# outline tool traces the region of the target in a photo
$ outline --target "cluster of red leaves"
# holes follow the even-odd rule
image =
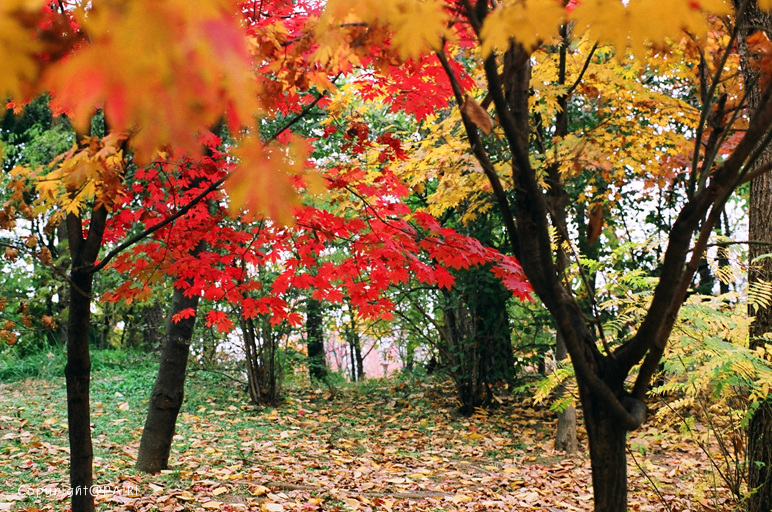
[[[390,287],[411,279],[449,289],[455,282],[452,270],[490,264],[494,273],[521,299],[530,298],[530,290],[518,261],[438,223],[437,219],[424,212],[414,212],[404,201],[410,190],[385,165],[373,180],[361,169],[333,169],[328,172],[330,190],[349,193],[355,206],[339,214],[310,204],[295,210],[295,227],[284,227],[263,218],[255,221],[231,220],[220,192],[214,192],[180,218],[153,233],[153,237],[118,256],[112,266],[129,279],[105,297],[109,300],[140,300],[150,295],[150,285],[164,275],[174,276],[176,286],[184,288],[189,296],[198,295],[209,301],[222,301],[238,308],[244,319],[267,314],[273,323],[301,324],[302,319],[290,303],[297,290],[309,290],[314,298],[332,303],[349,302],[363,317],[390,319],[394,304],[385,296]],[[210,135],[207,140],[210,156],[154,164],[136,171],[130,193],[109,223],[106,239],[115,243],[140,226],[148,228],[168,218],[230,171],[231,162],[216,150],[219,139]],[[377,138],[384,146],[384,163],[404,155],[399,140],[388,133]],[[222,311],[210,312],[206,324],[225,332],[235,327],[232,319]],[[367,136],[351,128],[353,140],[348,150],[354,153]],[[273,273],[269,283],[259,270],[268,268]],[[204,251],[191,252],[201,241],[207,245]],[[177,320],[193,313],[188,311],[178,314]]]

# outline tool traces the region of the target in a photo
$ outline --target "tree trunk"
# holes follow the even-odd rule
[[[627,512],[627,504],[626,430],[620,424],[616,417],[610,413],[604,401],[594,396],[590,396],[582,400],[585,424],[587,430],[591,462],[594,499],[594,510],[600,512]]]
[[[467,291],[468,301],[472,309],[476,324],[475,329],[479,341],[480,376],[486,385],[498,382],[505,382],[510,385],[514,385],[515,377],[514,360],[507,304],[511,294],[498,279],[493,276],[488,269],[468,269],[471,287]]]
[[[68,411],[68,427],[71,459],[70,472],[70,482],[72,490],[72,512],[89,512],[94,510],[94,501],[90,491],[93,485],[92,465],[93,461],[93,452],[90,425],[90,365],[89,342],[90,312],[93,275],[73,268],[71,275],[69,316],[67,330],[67,361],[65,369]]]
[[[349,310],[351,317],[349,324],[345,327],[345,334],[349,347],[351,366],[350,373],[352,382],[360,381],[364,378],[363,357],[361,347],[361,340],[359,332],[357,328],[357,323],[353,311]]]
[[[747,448],[749,497],[749,512],[769,512],[772,502],[772,398],[768,397],[755,411],[748,424],[748,444]],[[755,258],[772,251],[769,246],[762,244],[772,242],[772,174],[764,173],[751,181],[750,186],[749,211],[749,236],[750,242],[748,254],[751,263]],[[754,2],[750,4],[744,25],[748,28],[739,33],[739,45],[745,83],[755,83],[755,73],[748,65],[748,50],[744,39],[760,27],[764,28],[769,36],[772,31],[772,19],[769,14],[759,11]],[[751,349],[764,346],[768,341],[761,337],[772,331],[772,308],[767,307],[748,313],[756,317],[750,327],[750,341],[749,345]],[[749,264],[749,283],[772,280],[772,259],[766,258],[758,262]],[[749,94],[751,109],[757,108],[762,94],[757,85],[753,85]],[[756,165],[763,166],[772,161],[772,150],[768,147],[763,153]]]
[[[148,412],[140,443],[136,466],[138,470],[150,473],[155,473],[167,468],[178,414],[184,398],[184,384],[186,368],[195,321],[195,314],[175,323],[172,319],[174,315],[188,308],[192,308],[195,313],[199,300],[199,296],[186,297],[182,288],[175,287],[160,355],[160,364],[154,386],[151,394]],[[193,251],[194,255],[203,250],[204,242],[200,242]]]
[[[766,400],[760,404],[749,421],[748,432],[749,488],[753,491],[750,497],[749,512],[768,512],[772,506],[772,397],[768,396]],[[751,241],[772,243],[772,174],[767,173],[751,181],[749,208],[749,237]],[[765,346],[770,340],[763,337],[772,331],[772,307],[766,307],[750,313],[756,317],[750,327],[750,348],[754,349]],[[751,263],[749,274],[749,283],[772,280],[772,259],[766,258],[756,263]],[[761,255],[772,252],[771,246],[751,243],[748,256],[751,261]],[[767,149],[763,161],[772,161],[772,155]]]
[[[361,340],[358,332],[354,332],[354,339],[355,359],[357,370],[357,377],[358,381],[364,380],[365,376],[364,372],[364,368],[363,357],[361,347]]]
[[[309,298],[306,303],[307,307],[306,329],[307,339],[308,365],[310,377],[317,380],[324,380],[327,376],[327,370],[324,343],[323,330],[322,303],[314,298]]]
[[[107,214],[107,210],[102,206],[93,210],[87,237],[83,236],[83,222],[80,216],[70,213],[66,219],[71,261],[70,285],[69,290],[70,300],[67,327],[67,360],[65,371],[67,393],[68,425],[70,448],[70,481],[72,492],[72,512],[92,512],[94,508],[94,498],[92,494],[93,480],[93,451],[90,426],[90,363],[89,340],[93,279],[92,269],[101,248]]]

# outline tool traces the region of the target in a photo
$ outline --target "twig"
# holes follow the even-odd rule
[[[658,496],[662,504],[666,507],[669,512],[672,512],[672,510],[668,503],[665,501],[664,497],[661,493],[656,484],[646,471],[638,462],[634,454],[628,445],[626,448],[628,453],[631,457],[635,464],[652,486],[655,492]]]

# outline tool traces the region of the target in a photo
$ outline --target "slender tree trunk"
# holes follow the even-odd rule
[[[355,358],[357,370],[357,378],[359,381],[364,380],[365,376],[364,372],[363,357],[361,347],[361,340],[358,332],[354,331],[354,340]]]
[[[69,315],[67,325],[67,360],[65,371],[67,393],[68,425],[70,448],[70,481],[72,492],[72,512],[92,512],[94,508],[94,498],[92,494],[93,480],[93,450],[90,426],[90,363],[89,340],[93,279],[92,269],[101,247],[107,213],[105,207],[97,207],[92,213],[88,234],[84,239],[82,220],[78,215],[72,214],[67,215],[67,228],[71,259]]]
[[[263,405],[265,402],[259,376],[260,372],[265,371],[261,367],[260,351],[257,344],[255,332],[254,319],[246,319],[240,314],[240,321],[244,345],[247,366],[248,388],[251,401],[257,405]]]
[[[90,425],[90,373],[89,334],[92,279],[92,274],[73,270],[71,274],[70,297],[67,344],[67,363],[65,369],[67,392],[69,441],[71,458],[70,473],[70,480],[72,491],[72,512],[86,512],[94,510],[94,500],[89,491],[93,485],[92,467],[93,461],[93,452]]]
[[[306,303],[307,307],[306,330],[309,374],[312,379],[323,380],[327,377],[327,369],[324,345],[323,328],[322,306],[321,302],[313,298],[309,298]]]
[[[188,308],[192,308],[195,313],[199,300],[199,296],[186,297],[183,289],[175,287],[160,356],[160,365],[152,392],[147,416],[140,443],[136,466],[138,470],[150,473],[155,473],[167,468],[178,414],[184,398],[184,384],[186,368],[195,321],[195,314],[175,323],[172,319],[174,315]],[[203,250],[205,242],[201,241],[193,251],[194,255]]]
[[[351,319],[346,331],[346,335],[349,347],[351,362],[351,373],[352,381],[359,381],[364,378],[363,359],[361,348],[361,340],[357,326],[356,320],[351,311]]]

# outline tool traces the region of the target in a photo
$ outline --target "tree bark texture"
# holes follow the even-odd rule
[[[512,345],[507,304],[511,294],[498,279],[493,276],[487,269],[470,269],[469,277],[477,283],[466,292],[466,300],[472,309],[476,324],[475,334],[479,340],[478,344],[480,367],[479,375],[486,385],[501,382],[513,385],[515,380],[514,357]]]
[[[749,421],[748,434],[749,487],[752,491],[749,503],[749,512],[767,512],[772,509],[772,397],[768,397],[758,407]],[[750,189],[749,222],[749,240],[772,243],[772,174],[767,173],[753,180]],[[772,307],[768,306],[751,313],[756,317],[750,327],[750,348],[762,347],[770,342],[768,337],[772,330]],[[749,283],[761,281],[772,282],[772,259],[766,258],[750,266]],[[749,251],[750,260],[772,251],[771,246],[751,244]],[[767,161],[772,160],[772,155],[768,149],[765,154]]]
[[[321,302],[310,297],[306,302],[306,325],[308,362],[309,374],[312,379],[323,380],[327,378],[327,370],[323,328],[322,306]]]
[[[160,354],[160,363],[156,379],[151,393],[149,407],[140,443],[136,465],[137,469],[149,473],[156,473],[167,468],[177,419],[184,397],[184,384],[187,361],[189,356],[191,340],[195,324],[195,314],[199,301],[199,295],[185,296],[183,288],[175,287]],[[194,314],[177,322],[173,322],[174,315],[188,308],[193,308]],[[203,250],[205,242],[200,242],[193,251],[193,255]]]
[[[67,347],[67,362],[65,368],[65,373],[67,390],[68,426],[71,459],[70,472],[70,482],[72,490],[72,512],[85,512],[94,510],[94,501],[89,491],[93,485],[92,467],[93,463],[93,452],[90,425],[90,371],[89,336],[92,278],[92,274],[73,270],[71,276]]]
[[[161,349],[161,361],[150,399],[149,409],[141,439],[136,466],[139,470],[150,473],[155,473],[167,468],[177,417],[184,398],[184,381],[191,340],[195,322],[195,316],[183,319],[176,323],[172,321],[172,316],[187,308],[197,309],[199,296],[185,297],[182,289],[175,287],[165,336]]]
[[[768,397],[755,411],[748,424],[748,442],[746,451],[748,464],[748,487],[751,492],[748,505],[749,512],[769,512],[772,508],[772,398]],[[764,254],[772,252],[772,247],[763,244],[772,242],[772,174],[764,173],[750,181],[749,211],[749,237],[750,243],[748,251],[749,261],[749,284],[762,281],[768,282],[772,281],[772,259],[766,258],[756,263],[752,263],[754,259]],[[764,28],[768,35],[772,35],[772,19],[768,13],[762,13],[753,2],[749,5],[743,28],[739,34],[739,45],[744,79],[750,90],[749,96],[751,109],[757,109],[764,93],[758,87],[756,74],[748,65],[748,50],[744,40],[760,27]],[[750,327],[750,348],[762,347],[770,341],[762,337],[772,332],[772,307],[765,307],[755,311],[749,311],[755,318]],[[756,166],[768,165],[772,160],[772,148],[766,147]]]

